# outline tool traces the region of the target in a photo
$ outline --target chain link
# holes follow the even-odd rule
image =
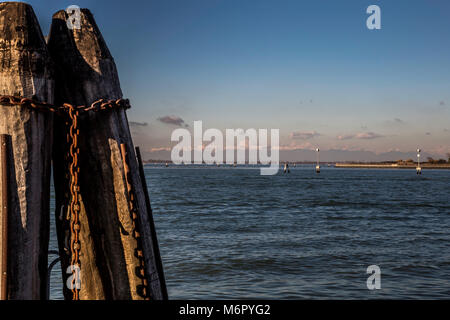
[[[137,288],[137,293],[146,300],[150,300],[150,295],[148,283],[147,278],[147,273],[145,267],[145,262],[142,245],[142,239],[141,235],[139,231],[138,216],[138,210],[136,198],[131,181],[131,172],[129,166],[127,149],[125,144],[121,144],[121,150],[123,161],[124,171],[127,190],[129,197],[128,202],[129,200],[130,217],[132,221],[132,233],[133,237],[136,241],[137,247],[135,251],[135,255],[139,261],[139,265],[136,269],[136,274],[139,279],[141,279],[141,284]]]
[[[71,221],[70,219],[71,242],[70,246],[71,252],[71,263],[73,276],[72,281],[72,286],[73,300],[79,300],[79,293],[80,289],[78,286],[80,283],[80,272],[81,268],[80,257],[81,246],[80,237],[80,231],[81,229],[79,217],[80,211],[80,198],[79,191],[80,193],[78,178],[79,170],[78,157],[79,153],[78,142],[79,131],[78,126],[78,120],[79,112],[71,105],[68,110],[68,114],[72,122],[71,122],[68,134],[68,141],[72,141],[69,148],[69,158],[71,161],[69,166],[70,180],[70,194],[71,198],[70,205]]]
[[[87,107],[83,106],[76,106],[66,103],[59,107],[46,103],[37,102],[32,99],[2,95],[0,98],[0,106],[21,106],[42,112],[49,112],[64,116],[68,116],[72,122],[68,124],[67,143],[70,144],[67,156],[68,166],[70,177],[68,177],[70,198],[69,211],[70,227],[71,239],[70,243],[72,276],[72,288],[73,300],[79,300],[81,263],[80,259],[81,249],[80,233],[81,229],[80,218],[80,198],[79,175],[80,170],[79,165],[79,152],[78,139],[79,135],[78,122],[78,118],[80,115],[91,111],[96,112],[106,110],[111,110],[117,108],[130,109],[130,104],[128,99],[107,100],[103,99],[99,99]],[[142,257],[140,271],[143,276],[144,295],[147,296],[147,280],[146,280],[142,262],[143,256],[138,239],[138,244],[137,253],[138,257]],[[136,230],[136,223],[133,219],[134,236],[139,238],[139,234]],[[134,205],[132,208],[132,216],[137,218]],[[129,197],[134,200],[134,195]]]
[[[0,95],[0,105],[9,106],[21,106],[43,112],[49,112],[53,113],[62,114],[67,113],[71,109],[77,110],[81,114],[91,111],[97,112],[117,108],[129,109],[131,107],[128,99],[120,99],[112,100],[100,99],[94,102],[89,106],[74,106],[70,104],[66,103],[59,107],[46,103],[38,102],[32,99],[5,95]]]
[[[57,112],[58,109],[53,106],[53,105],[46,103],[37,102],[31,99],[5,95],[1,95],[0,98],[0,105],[12,106],[16,106],[19,105],[40,111],[45,112]]]

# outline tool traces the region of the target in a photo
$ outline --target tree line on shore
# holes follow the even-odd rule
[[[439,159],[435,159],[431,157],[428,157],[426,162],[424,163],[435,164],[450,164],[450,153],[447,153],[447,160],[443,159],[444,158]],[[417,162],[417,159],[416,161],[412,159],[409,159],[405,160],[400,160],[394,161],[398,164],[403,165],[413,164]]]

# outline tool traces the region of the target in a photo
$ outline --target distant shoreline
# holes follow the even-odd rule
[[[326,167],[344,168],[367,169],[416,169],[417,165],[416,163],[410,163],[402,164],[387,162],[374,162],[370,163],[348,162],[321,162],[320,165]],[[431,164],[426,162],[420,164],[422,169],[450,169],[450,163],[436,164]],[[148,160],[143,162],[146,164],[152,164],[173,165],[173,162],[169,160]],[[315,162],[307,161],[297,162],[288,162],[289,166],[298,165],[315,165]],[[284,165],[285,161],[280,161],[280,167]],[[221,166],[227,166],[227,164],[221,164]]]
[[[389,169],[416,169],[417,164],[399,164],[393,163],[395,164],[372,163],[336,163],[334,166],[337,168],[366,168]],[[424,163],[419,165],[423,169],[450,169],[450,164],[434,164]]]

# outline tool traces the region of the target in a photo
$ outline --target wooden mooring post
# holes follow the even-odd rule
[[[8,288],[7,290],[8,260],[8,212],[9,214],[8,201],[9,188],[8,183],[8,146],[8,136],[4,134],[0,134],[0,163],[1,185],[0,215],[1,231],[1,248],[0,281],[0,300],[7,300],[7,296]]]
[[[82,113],[78,118],[79,131],[78,148],[78,167],[80,236],[81,288],[79,295],[80,299],[118,299],[123,300],[164,299],[163,280],[158,273],[154,242],[142,184],[128,122],[124,108],[115,108],[104,111]],[[81,9],[79,28],[68,29],[67,21],[69,17],[65,11],[60,11],[54,14],[48,43],[49,51],[56,65],[56,98],[57,104],[68,103],[75,106],[89,106],[99,99],[114,100],[123,98],[115,63],[91,13],[86,9]],[[72,221],[68,209],[71,197],[69,187],[70,179],[67,175],[67,125],[64,119],[56,117],[54,128],[55,139],[53,151],[54,174],[56,195],[56,212],[57,230],[63,277],[65,282],[71,274],[66,272],[71,260],[69,244],[72,240],[69,227]],[[64,292],[66,299],[72,299],[72,292],[65,287]]]
[[[52,130],[52,115],[44,106],[35,109],[36,103],[53,103],[54,88],[53,69],[45,41],[32,7],[28,4],[17,2],[0,3],[0,134],[6,134],[9,138],[7,154],[3,154],[3,161],[7,161],[9,171],[6,184],[3,176],[1,183],[2,195],[8,188],[8,244],[2,243],[1,247],[10,248],[7,255],[7,300],[45,299],[49,232],[50,177]],[[33,103],[21,99],[32,99]]]
[[[166,284],[165,279],[164,270],[161,256],[159,248],[159,244],[157,236],[156,229],[154,221],[148,189],[141,153],[139,147],[136,147],[136,154],[138,162],[139,168],[139,172],[144,192],[148,217],[149,222],[151,231],[152,241],[154,245],[154,253],[156,265],[157,270],[161,285],[162,296],[163,300],[168,300],[168,293]]]

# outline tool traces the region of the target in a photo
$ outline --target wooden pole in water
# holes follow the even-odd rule
[[[9,187],[8,201],[9,205],[8,231],[9,235],[8,274],[8,300],[44,299],[46,288],[47,258],[49,235],[49,221],[52,127],[52,116],[49,112],[33,109],[28,106],[12,104],[3,98],[0,104],[0,134],[8,134],[9,140],[8,167],[10,171],[8,185],[3,187]],[[30,5],[18,2],[6,2],[0,4],[0,96],[11,96],[32,99],[37,102],[53,103],[54,86],[53,75],[53,67],[49,57],[46,44],[35,15]]]
[[[420,154],[421,150],[419,147],[417,150],[417,163],[416,172],[419,176],[422,172],[422,170],[420,166]]]
[[[7,160],[8,156],[7,139],[7,135],[2,134],[0,137],[0,145],[1,187],[1,225],[1,268],[0,272],[1,276],[0,295],[0,300],[7,300],[8,296],[7,292],[8,290],[7,284],[8,257],[8,214],[9,210],[8,205],[8,167]]]
[[[81,284],[80,299],[163,299],[163,291],[154,254],[155,243],[153,243],[144,194],[125,110],[115,109],[106,111],[90,112],[79,117],[79,144],[80,152],[79,156],[81,243]],[[57,66],[57,83],[56,98],[59,103],[88,106],[99,99],[115,100],[123,97],[115,63],[91,13],[86,9],[81,9],[79,28],[69,29],[67,24],[68,16],[64,10],[54,14],[48,44],[51,55]],[[59,119],[55,124],[54,171],[56,198],[57,229],[64,280],[69,276],[65,272],[70,262],[66,242],[70,220],[67,216],[68,199],[64,195],[67,185],[64,154],[66,154],[65,122]],[[134,194],[138,218],[137,228],[142,242],[142,251],[145,268],[145,275],[140,274],[141,258],[139,254],[139,242],[134,236],[133,210],[130,206],[127,184],[130,184]],[[129,155],[129,177],[125,175],[125,164],[120,150],[123,143]],[[148,281],[147,296],[142,294],[142,276]],[[67,299],[71,299],[71,292],[66,289],[64,293]]]
[[[319,152],[320,154],[320,149],[318,148],[316,148],[317,160],[316,169],[316,173],[320,173],[320,157]]]
[[[151,231],[152,241],[154,245],[154,253],[158,275],[161,283],[162,296],[163,300],[168,300],[168,294],[165,279],[164,270],[160,253],[156,230],[154,222],[150,199],[148,191],[143,163],[141,153],[139,147],[136,147],[136,154],[138,162],[140,176],[144,192],[148,217],[149,222]]]

